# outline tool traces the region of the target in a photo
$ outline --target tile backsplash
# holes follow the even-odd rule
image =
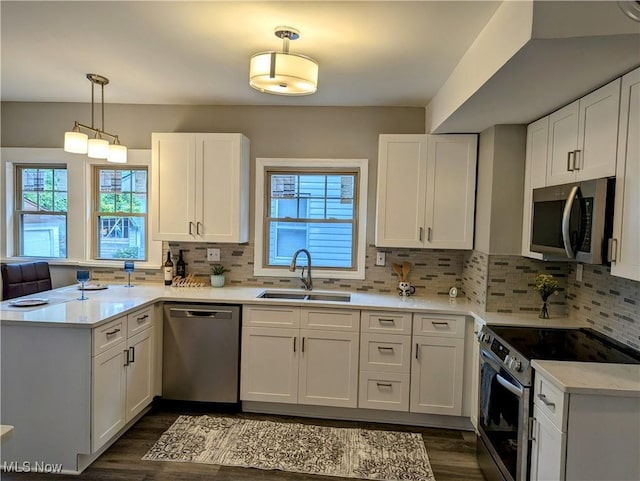
[[[583,317],[594,329],[640,351],[640,282],[619,278],[611,275],[609,267],[584,265],[583,282],[575,282],[576,264],[565,262],[545,262],[514,255],[490,255],[477,251],[376,248],[371,245],[367,247],[365,280],[324,279],[314,278],[314,284],[317,289],[350,290],[390,293],[397,293],[398,278],[392,271],[392,263],[412,262],[410,281],[416,288],[416,295],[447,295],[450,287],[457,286],[469,301],[488,312],[538,312],[541,305],[540,297],[533,289],[535,275],[539,273],[551,273],[560,280],[559,294],[550,298],[551,317],[570,315],[578,318]],[[206,248],[220,247],[222,264],[230,270],[226,275],[228,285],[239,285],[300,288],[298,278],[257,277],[253,276],[254,244],[209,244],[164,242],[164,252],[170,248],[175,264],[178,252],[182,248],[188,272],[200,277],[207,283],[211,264],[206,259]],[[101,269],[95,268],[91,277],[98,281],[126,282],[126,275],[119,269]],[[132,275],[132,282],[162,282],[162,272],[158,270],[139,270]],[[376,251],[386,252],[386,266],[375,266]]]
[[[408,278],[416,290],[416,295],[448,295],[449,289],[454,286],[462,289],[462,274],[465,251],[379,248],[371,245],[367,247],[365,269],[365,280],[333,279],[314,278],[314,287],[318,289],[340,289],[386,293],[397,292],[398,278],[393,272],[392,263],[401,264],[407,260],[413,266]],[[221,263],[230,271],[225,274],[228,285],[263,286],[287,288],[297,288],[301,285],[297,278],[257,277],[253,275],[254,257],[254,244],[217,244],[165,242],[163,246],[163,252],[170,248],[174,265],[177,261],[178,253],[182,249],[188,275],[192,273],[207,283],[212,263],[206,260],[206,250],[213,247],[221,249]],[[124,280],[124,273],[117,269],[101,269],[95,268],[91,277],[97,281]],[[163,282],[162,271],[142,271],[133,273],[132,282]],[[375,260],[377,251],[386,252],[386,266],[375,266]]]

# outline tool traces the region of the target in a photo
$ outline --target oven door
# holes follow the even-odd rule
[[[529,430],[530,388],[522,385],[502,367],[501,362],[489,351],[481,348],[480,355],[480,365],[479,386],[480,396],[478,419],[478,430],[482,443],[494,465],[500,473],[503,479],[510,481],[527,481],[530,445],[528,438]]]

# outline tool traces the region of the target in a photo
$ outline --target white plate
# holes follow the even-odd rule
[[[97,283],[95,284],[89,284],[85,285],[84,290],[89,291],[96,290],[100,290],[107,289],[109,285]],[[83,288],[79,285],[78,284],[78,289],[82,289]]]
[[[10,302],[9,304],[16,307],[28,307],[37,306],[45,304],[49,302],[47,298],[31,298],[27,299],[18,299]]]

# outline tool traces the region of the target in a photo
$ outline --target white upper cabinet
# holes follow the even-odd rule
[[[451,135],[401,134],[397,135],[381,135],[379,141],[376,232],[376,245],[383,247],[407,247],[471,249],[473,245],[473,225],[477,155],[477,135]]]
[[[553,113],[549,117],[548,151],[546,185],[557,185],[579,181],[614,176],[616,169],[616,152],[618,136],[618,124],[620,93],[620,78]]]
[[[546,172],[549,126],[549,117],[545,117],[527,126],[527,133],[526,157],[525,166],[523,220],[522,249],[522,255],[528,257],[542,259],[542,254],[530,252],[531,215],[532,217],[532,190],[535,188],[544,187],[546,182]]]
[[[153,133],[152,138],[152,195],[153,229],[152,236],[153,240],[217,242],[246,242],[248,238],[249,154],[249,140],[240,134]]]
[[[620,114],[620,123],[618,147],[614,217],[611,272],[613,275],[635,280],[640,280],[640,67],[626,75],[622,79]]]

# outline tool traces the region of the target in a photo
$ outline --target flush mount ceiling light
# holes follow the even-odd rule
[[[298,54],[289,53],[289,41],[299,39],[300,33],[296,29],[289,27],[277,27],[274,34],[283,40],[283,52],[264,52],[253,55],[250,60],[250,87],[265,93],[289,96],[298,96],[314,94],[317,90],[318,74],[318,64],[314,59]]]
[[[104,86],[109,83],[109,79],[103,76],[97,74],[87,73],[87,78],[91,83],[91,127],[75,121],[73,130],[65,133],[64,142],[64,151],[74,153],[87,154],[89,158],[105,159],[109,162],[118,163],[127,163],[127,148],[120,144],[118,136],[114,134],[109,133],[104,130]],[[102,129],[94,128],[94,89],[95,85],[100,85],[102,94],[101,101]],[[80,130],[85,130],[94,134],[93,138],[89,139],[88,135]],[[113,138],[113,144],[110,144],[107,140],[103,139],[104,136]]]

